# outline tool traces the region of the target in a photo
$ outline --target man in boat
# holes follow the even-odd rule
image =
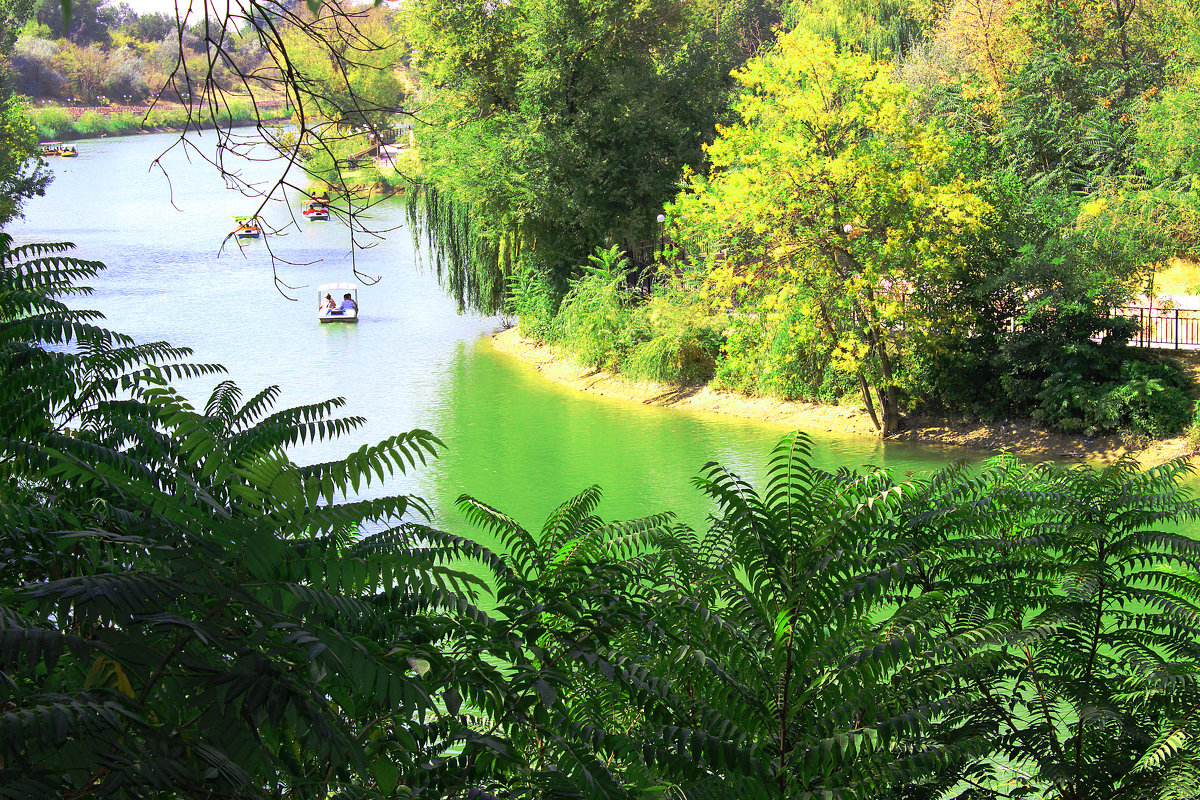
[[[341,304],[341,309],[344,311],[352,310],[357,311],[357,306],[350,293],[346,293]]]

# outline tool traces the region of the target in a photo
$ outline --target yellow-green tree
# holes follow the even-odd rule
[[[306,27],[294,26],[284,29],[280,51],[275,62],[282,65],[293,88],[296,123],[304,127],[312,126],[316,135],[305,137],[305,143],[316,151],[318,160],[309,165],[310,170],[320,172],[329,180],[333,160],[368,143],[366,139],[352,137],[351,131],[363,131],[377,137],[391,128],[403,110],[407,90],[400,76],[407,53],[393,27],[394,17],[384,10],[355,7],[347,3],[323,3]]]
[[[948,136],[933,122],[919,122],[910,111],[910,91],[891,78],[892,68],[862,55],[838,53],[831,43],[799,30],[782,36],[773,50],[736,74],[746,90],[739,104],[740,123],[722,129],[710,149],[710,174],[693,177],[672,210],[685,251],[705,268],[713,294],[766,321],[808,328],[830,350],[835,366],[853,376],[882,436],[898,429],[902,372],[898,367],[903,348],[918,344],[924,332],[945,326],[970,324],[947,308],[946,285],[955,262],[962,257],[961,233],[979,228],[987,206],[952,163]]]

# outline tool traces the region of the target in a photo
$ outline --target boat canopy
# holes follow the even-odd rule
[[[359,311],[357,303],[357,285],[350,282],[333,282],[317,286],[318,300],[318,321],[322,323],[340,322],[345,323],[354,323],[358,321]],[[354,305],[348,308],[342,305],[345,295],[350,295]],[[326,296],[332,301],[333,305],[327,305]]]

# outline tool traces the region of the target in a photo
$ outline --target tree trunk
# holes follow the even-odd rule
[[[867,327],[868,342],[871,350],[876,355],[880,368],[880,379],[876,387],[876,392],[882,417],[882,426],[877,419],[874,411],[867,400],[869,411],[876,428],[882,437],[889,437],[900,430],[898,403],[898,398],[894,382],[890,359],[887,352],[885,343],[880,336],[876,326],[872,324]],[[861,390],[866,394],[866,383],[860,371]]]
[[[874,426],[878,432],[881,428],[871,396],[868,384],[861,370],[857,374],[859,382],[862,400],[867,411]]]
[[[881,435],[887,437],[899,431],[900,427],[897,391],[894,383],[891,365],[885,342],[881,336],[876,331],[874,338],[880,362],[882,387],[878,391],[883,419]]]
[[[898,399],[891,362],[883,330],[877,320],[867,315],[861,304],[858,304],[859,313],[864,323],[869,347],[878,359],[880,371],[880,379],[876,389],[882,416],[882,426],[877,422],[876,427],[882,437],[889,437],[900,430]],[[869,287],[866,291],[868,301],[873,305],[875,300],[873,292]]]

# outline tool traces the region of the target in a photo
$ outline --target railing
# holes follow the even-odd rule
[[[1138,327],[1129,345],[1147,348],[1164,348],[1180,350],[1200,349],[1200,311],[1196,310],[1172,308],[1166,309],[1141,306],[1116,307],[1111,311],[1114,315],[1138,320]]]

